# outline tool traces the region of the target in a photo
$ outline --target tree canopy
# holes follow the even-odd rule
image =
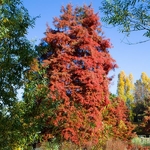
[[[35,18],[32,19],[29,15],[28,12],[23,6],[20,0],[14,0],[10,1],[2,0],[0,4],[0,92],[0,109],[2,109],[2,105],[11,106],[14,101],[16,101],[17,90],[20,89],[23,85],[23,76],[24,78],[23,72],[27,69],[28,69],[33,57],[35,57],[35,54],[34,49],[31,42],[26,38],[27,31],[29,27],[33,27]]]
[[[131,73],[128,77],[124,72],[125,71],[121,71],[118,76],[118,80],[117,91],[118,96],[124,100],[125,102],[132,101],[133,101],[134,97],[133,96],[133,92],[132,92],[134,88],[133,79],[133,77]]]
[[[24,142],[24,137],[23,133],[24,129],[24,123],[22,119],[24,115],[25,111],[24,110],[25,106],[22,101],[18,101],[17,94],[18,90],[24,87],[25,81],[25,71],[30,68],[31,63],[36,56],[35,49],[30,41],[26,37],[28,28],[34,26],[35,18],[31,18],[27,9],[23,5],[20,0],[0,0],[0,129],[1,127],[0,134],[0,147],[4,149],[14,149],[18,145],[22,145]]]
[[[86,6],[73,8],[73,6],[69,4],[61,9],[62,15],[58,18],[54,18],[54,22],[55,30],[48,27],[46,31],[46,36],[43,40],[39,47],[40,49],[42,48],[47,49],[46,53],[42,55],[43,62],[43,66],[47,66],[47,72],[50,83],[49,84],[50,94],[53,101],[58,101],[59,103],[58,107],[55,112],[55,117],[52,118],[50,117],[47,122],[50,127],[52,123],[57,132],[53,133],[54,135],[59,133],[64,139],[69,140],[77,144],[88,145],[89,140],[95,145],[98,141],[100,132],[103,128],[102,121],[102,113],[103,107],[110,103],[109,98],[109,91],[108,87],[110,79],[107,76],[110,70],[114,69],[116,66],[115,61],[110,55],[108,50],[111,46],[110,42],[102,36],[101,24],[100,24],[98,15],[94,13],[93,8]]]

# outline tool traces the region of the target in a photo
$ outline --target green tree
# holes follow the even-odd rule
[[[20,89],[23,85],[24,77],[23,72],[27,69],[28,69],[33,57],[35,57],[35,52],[32,43],[30,43],[26,37],[27,31],[29,27],[33,27],[35,18],[32,19],[29,15],[27,10],[25,9],[20,0],[1,0],[0,3],[0,92],[0,109],[1,109],[5,106],[10,107],[13,103],[13,102],[17,100],[17,90]]]
[[[19,89],[24,87],[25,79],[24,72],[28,69],[30,69],[30,65],[33,60],[36,56],[36,53],[34,49],[33,45],[26,37],[27,32],[28,28],[34,26],[34,22],[36,18],[31,18],[26,9],[23,5],[20,0],[0,0],[0,148],[7,150],[15,149],[16,146],[20,144],[20,145],[24,143],[23,132],[24,131],[23,120],[24,114],[26,113],[25,108],[26,106],[24,102],[18,100],[17,96],[17,92]]]
[[[137,125],[136,130],[137,133],[142,134],[149,134],[150,132],[150,115],[149,117],[150,111],[150,98],[148,97],[144,97],[142,101],[136,101],[135,103],[135,107],[133,109],[134,117],[134,121]]]
[[[51,97],[48,85],[49,85],[49,79],[47,78],[47,74],[46,70],[40,63],[37,59],[34,59],[33,63],[30,67],[31,69],[25,74],[26,78],[24,96],[23,100],[24,104],[23,111],[24,113],[22,117],[22,122],[24,125],[22,132],[26,135],[25,139],[26,143],[26,145],[33,145],[38,142],[40,142],[40,139],[44,140],[46,138],[50,139],[53,135],[49,134],[49,129],[52,133],[53,126],[49,126],[48,123],[51,118],[55,117],[55,111],[59,105],[59,102],[55,101],[56,102],[53,102]]]
[[[102,5],[100,8],[100,9],[104,14],[105,16],[101,19],[105,22],[114,26],[118,26],[120,31],[124,33],[127,33],[127,35],[134,31],[142,31],[143,35],[144,36],[148,38],[148,40],[144,40],[147,41],[149,40],[150,34],[150,5],[149,0],[109,0],[103,0]],[[144,41],[140,41],[143,42],[145,42]]]
[[[150,79],[147,74],[143,72],[141,75],[141,78],[135,82],[134,97],[134,106],[133,110],[134,116],[134,122],[138,122],[136,123],[141,122],[139,123],[143,122],[143,118],[145,115],[146,108],[148,111],[148,108],[147,108],[149,104],[147,101],[149,101],[150,89]]]

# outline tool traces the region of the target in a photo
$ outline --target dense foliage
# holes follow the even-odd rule
[[[133,92],[132,92],[134,88],[133,79],[133,77],[131,73],[129,76],[125,76],[127,75],[123,72],[125,71],[121,71],[118,76],[118,82],[117,89],[117,93],[120,98],[125,99],[123,100],[127,103],[133,101],[134,97],[133,96]]]
[[[20,0],[0,0],[0,149],[14,149],[15,146],[18,145],[18,141],[21,140],[20,134],[23,130],[21,122],[21,118],[23,114],[22,110],[24,106],[22,102],[17,102],[18,100],[17,94],[18,90],[24,86],[24,73],[29,67],[32,61],[35,56],[35,52],[32,44],[26,37],[28,28],[33,27],[35,18],[32,19],[22,4]]]
[[[150,120],[149,116],[150,112],[149,113],[150,109],[150,97],[149,99],[150,93],[150,79],[147,74],[143,72],[141,75],[141,79],[137,80],[135,84],[135,88],[134,101],[135,106],[133,110],[134,115],[135,117],[134,116],[134,121],[138,123],[137,132],[140,134],[144,133],[146,134],[150,134]]]
[[[147,74],[143,72],[141,75],[141,78],[134,83],[130,82],[129,86],[125,88],[125,84],[129,83],[128,82],[128,81],[123,79],[125,79],[125,75],[127,77],[123,71],[121,71],[118,77],[118,87],[117,92],[118,90],[118,96],[124,100],[130,111],[130,118],[131,122],[135,122],[133,123],[137,125],[135,132],[136,130],[137,134],[148,134],[150,133],[149,120],[149,109],[150,105],[149,101],[150,89],[150,79],[147,75]],[[128,97],[128,102],[126,98],[129,94],[132,97]],[[128,90],[127,94],[126,91],[126,90]],[[132,88],[129,88],[131,87],[132,84]]]
[[[123,141],[127,141],[132,139],[135,135],[133,132],[133,131],[135,127],[130,121],[129,116],[129,110],[127,106],[126,105],[125,101],[119,97],[115,97],[111,98],[111,104],[110,104],[104,109],[103,114],[103,121],[107,129],[107,135],[109,135],[109,138],[118,139]]]
[[[90,140],[94,144],[98,143],[98,139],[101,130],[103,130],[102,119],[102,113],[103,107],[109,104],[109,91],[108,87],[110,79],[107,76],[110,70],[114,69],[116,67],[115,62],[107,50],[111,47],[110,41],[103,38],[102,33],[98,15],[93,13],[93,9],[87,6],[81,7],[72,8],[72,5],[68,4],[66,8],[63,6],[61,10],[62,14],[59,18],[54,18],[54,25],[56,29],[54,30],[48,27],[46,32],[46,36],[43,40],[39,49],[43,48],[41,47],[47,48],[47,52],[42,56],[43,62],[43,66],[47,66],[47,72],[50,83],[49,84],[51,98],[55,101],[59,101],[59,106],[55,112],[55,117],[49,119],[47,122],[49,125],[53,124],[57,130],[54,135],[59,133],[64,139],[69,140],[78,144],[83,144],[87,145]]]
[[[0,108],[1,110],[3,106],[11,106],[16,99],[17,91],[19,89],[23,86],[23,71],[24,71],[28,68],[30,63],[31,63],[33,57],[35,57],[34,52],[32,45],[28,40],[25,35],[27,34],[27,30],[28,28],[33,26],[34,22],[34,18],[32,20],[28,13],[28,12],[22,5],[20,1],[21,0],[16,0],[8,1],[2,0],[0,6],[0,92]]]
[[[0,11],[1,15],[0,22],[0,92],[0,149],[9,150],[22,149],[30,149],[29,146],[35,148],[36,144],[45,141],[52,141],[56,140],[59,144],[67,142],[73,143],[76,147],[90,147],[94,146],[98,149],[105,145],[108,139],[120,139],[124,141],[130,140],[134,135],[132,132],[134,128],[129,119],[129,114],[127,102],[133,98],[130,92],[132,90],[132,76],[120,76],[118,95],[121,91],[123,96],[117,97],[109,93],[109,85],[112,78],[108,77],[109,72],[117,67],[115,61],[111,56],[108,50],[111,46],[109,40],[104,38],[99,19],[98,14],[95,14],[91,6],[76,7],[75,10],[71,4],[61,8],[62,13],[59,18],[54,18],[54,30],[48,26],[44,37],[39,45],[34,48],[31,43],[27,40],[26,36],[28,27],[32,26],[34,22],[30,17],[27,10],[23,6],[19,0],[10,1],[0,0]],[[144,114],[142,127],[146,129],[149,124],[149,100],[147,96],[146,104],[143,112]],[[18,102],[17,95],[17,90],[24,87],[23,99]],[[148,89],[148,77],[143,75],[143,86]]]

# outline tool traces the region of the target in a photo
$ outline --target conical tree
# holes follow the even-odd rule
[[[95,14],[93,10],[90,6],[76,7],[74,10],[70,3],[66,8],[63,6],[61,10],[62,14],[59,18],[54,18],[54,22],[55,30],[48,27],[46,31],[46,35],[41,45],[37,48],[46,50],[46,53],[41,57],[43,61],[43,66],[47,67],[47,73],[50,81],[49,88],[51,92],[50,94],[53,101],[58,101],[58,107],[55,112],[55,117],[49,119],[47,122],[51,127],[52,123],[55,127],[54,135],[60,134],[65,140],[70,140],[75,143],[81,145],[88,145],[90,142],[94,144],[98,143],[98,138],[101,130],[103,130],[102,118],[101,113],[104,107],[109,103],[109,91],[108,87],[110,80],[107,76],[110,70],[114,69],[116,66],[115,61],[110,55],[108,50],[111,46],[110,42],[102,36],[103,34],[99,20],[98,14]]]
[[[142,72],[141,77],[142,82],[147,90],[147,92],[150,92],[150,79],[146,73],[144,72]]]
[[[126,102],[130,101],[131,103],[134,99],[133,92],[134,89],[133,78],[132,74],[129,74],[129,76],[126,75],[124,71],[121,71],[118,76],[118,83],[117,87],[118,85],[117,90],[118,96],[124,100]]]
[[[124,72],[125,71],[121,71],[118,76],[118,81],[117,88],[117,92],[118,96],[124,100],[126,100],[125,93],[125,76],[126,76]]]

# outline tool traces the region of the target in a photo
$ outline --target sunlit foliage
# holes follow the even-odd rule
[[[93,144],[98,143],[100,132],[103,128],[102,119],[102,113],[103,107],[107,106],[110,103],[109,98],[109,91],[108,87],[110,79],[107,76],[110,70],[114,69],[116,66],[114,59],[110,55],[108,50],[111,46],[110,42],[102,36],[101,23],[100,25],[98,14],[95,14],[93,10],[90,6],[77,7],[73,9],[72,5],[68,4],[67,7],[62,7],[61,11],[62,13],[59,18],[54,18],[54,22],[55,30],[48,27],[45,34],[46,35],[39,47],[39,50],[43,48],[46,53],[40,58],[43,59],[43,66],[47,67],[47,74],[50,82],[49,83],[50,94],[53,101],[58,101],[59,105],[55,112],[55,117],[47,119],[47,123],[49,126],[54,125],[57,133],[52,133],[57,136],[58,134],[62,136],[65,140],[70,140],[75,143],[79,145],[88,145],[90,140]]]

